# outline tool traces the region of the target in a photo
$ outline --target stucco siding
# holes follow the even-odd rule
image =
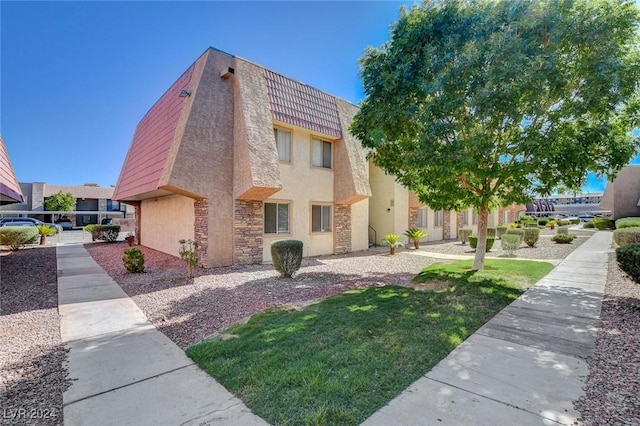
[[[175,195],[142,201],[141,206],[141,244],[168,254],[179,256],[179,239],[194,239],[194,200],[180,195]]]
[[[352,250],[354,251],[367,250],[369,245],[368,236],[369,230],[368,226],[369,206],[369,199],[365,199],[351,205],[351,218],[352,222],[351,241]]]

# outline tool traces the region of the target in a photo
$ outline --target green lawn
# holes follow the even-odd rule
[[[436,291],[422,291],[396,286],[389,286],[349,291],[300,310],[277,309],[254,315],[248,323],[231,327],[226,334],[237,337],[206,341],[188,348],[187,353],[196,363],[242,400],[254,413],[274,425],[357,425],[429,370],[466,338],[531,285],[552,269],[549,263],[514,260],[487,260],[487,270],[470,273],[471,260],[432,265],[417,275],[416,282],[435,285]]]

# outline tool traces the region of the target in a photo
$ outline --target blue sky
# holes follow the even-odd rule
[[[411,5],[413,1],[345,2],[334,1],[320,2],[293,1],[289,2],[22,2],[0,1],[0,128],[19,181],[42,181],[54,184],[79,184],[94,182],[102,186],[115,184],[137,123],[160,96],[205,49],[210,46],[247,59],[332,94],[356,103],[364,97],[358,73],[358,60],[367,46],[379,46],[389,38],[389,27],[397,19],[401,4]],[[591,176],[585,191],[601,191],[604,185]]]

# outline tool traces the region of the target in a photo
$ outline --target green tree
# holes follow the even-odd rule
[[[484,266],[488,212],[496,206],[527,202],[535,193],[550,194],[555,187],[578,188],[584,184],[588,171],[612,177],[637,151],[640,141],[630,131],[638,123],[639,97],[636,88],[640,75],[637,29],[640,12],[631,1],[595,0],[488,1],[440,0],[403,10],[391,33],[391,39],[379,48],[368,48],[361,60],[361,74],[366,95],[350,129],[369,150],[374,162],[435,209],[459,209],[473,206],[478,212],[478,244],[473,269],[480,269]]]
[[[71,211],[75,209],[76,202],[76,198],[70,193],[64,193],[61,191],[55,194],[44,199],[45,210],[50,211]]]

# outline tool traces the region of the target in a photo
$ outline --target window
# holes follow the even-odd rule
[[[121,203],[117,202],[119,201],[107,200],[107,211],[121,211]]]
[[[330,142],[327,142],[316,139],[312,139],[312,165],[316,167],[331,168],[332,166],[332,146]]]
[[[331,232],[331,205],[312,205],[312,232]]]
[[[417,226],[421,228],[426,228],[427,226],[427,209],[428,208],[424,207],[418,209]]]
[[[469,224],[468,211],[469,210],[464,210],[462,214],[462,226],[466,226]]]
[[[443,223],[443,211],[441,210],[434,212],[434,227],[442,227]]]
[[[291,132],[283,130],[278,129],[274,129],[275,136],[277,149],[278,153],[278,157],[280,161],[289,162],[291,161],[291,155],[290,157],[291,149]]]
[[[273,203],[264,203],[264,234],[270,234],[289,233],[289,204]]]
[[[476,211],[474,209],[472,212],[472,223],[473,225],[477,225],[478,221],[478,216]]]

